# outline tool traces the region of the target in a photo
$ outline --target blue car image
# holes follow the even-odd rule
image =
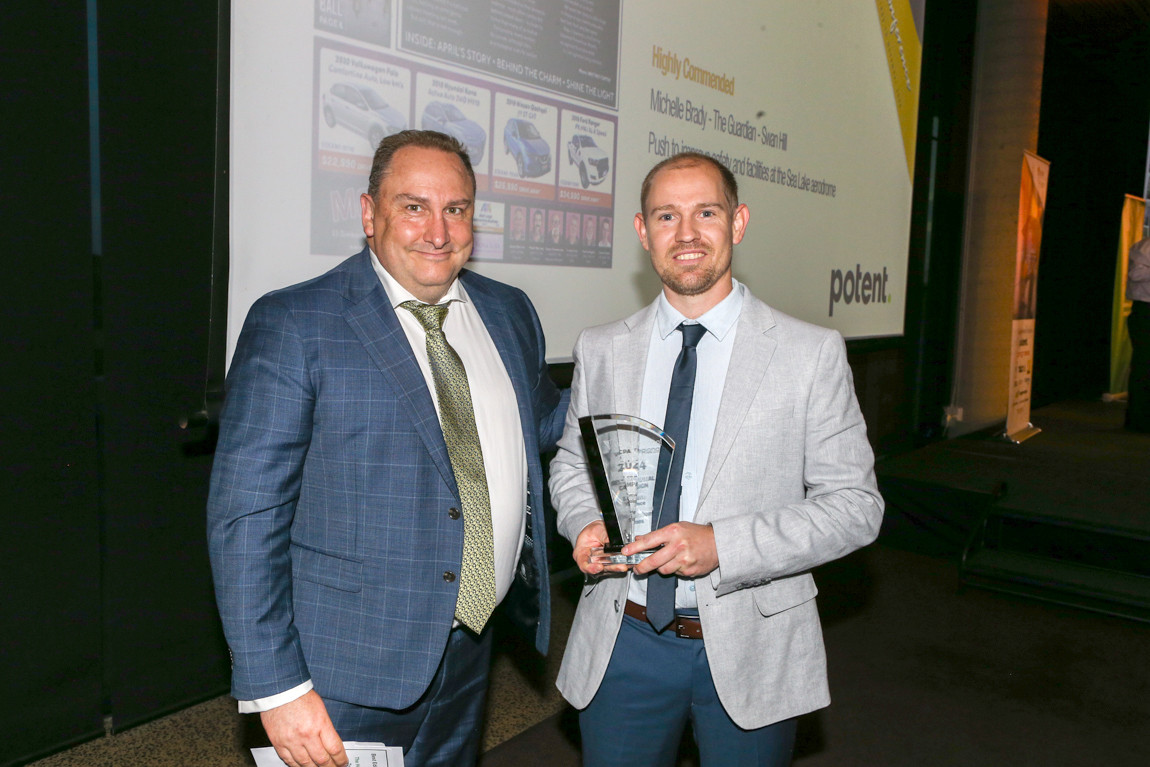
[[[551,150],[549,145],[540,135],[533,123],[523,119],[513,118],[507,121],[504,131],[504,152],[514,156],[518,173],[521,178],[541,176],[551,170]]]
[[[455,105],[445,102],[433,101],[425,107],[421,120],[421,127],[426,130],[434,130],[452,136],[465,146],[473,166],[481,162],[484,155],[486,139],[486,132],[480,125],[469,119]]]

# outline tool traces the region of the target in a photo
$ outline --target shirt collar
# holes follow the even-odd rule
[[[660,339],[666,339],[683,322],[690,324],[697,322],[705,327],[706,331],[721,341],[735,325],[740,315],[743,302],[745,287],[732,277],[732,291],[716,305],[696,320],[689,320],[671,305],[664,292],[660,290],[656,308],[656,329]]]
[[[369,248],[370,258],[372,266],[383,287],[391,306],[396,309],[403,303],[408,300],[424,303],[414,296],[395,279],[382,265],[372,250]],[[445,304],[455,301],[468,303],[468,296],[460,281],[456,278],[438,303]]]

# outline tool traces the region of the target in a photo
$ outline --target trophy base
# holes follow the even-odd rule
[[[653,550],[639,552],[631,555],[620,554],[622,546],[607,546],[607,547],[591,549],[589,560],[593,564],[614,565],[633,565],[637,564],[652,554]]]

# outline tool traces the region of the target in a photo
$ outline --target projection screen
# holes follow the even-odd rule
[[[230,246],[228,360],[248,308],[261,294],[320,274],[364,247],[358,197],[364,191],[374,145],[384,136],[405,128],[435,128],[458,136],[470,149],[478,180],[474,253],[469,268],[523,288],[533,298],[547,334],[549,359],[566,360],[579,329],[627,315],[652,300],[659,287],[633,229],[641,180],[652,164],[678,150],[693,149],[718,157],[734,171],[751,214],[747,235],[734,254],[734,275],[770,305],[803,319],[838,329],[850,339],[902,334],[921,48],[922,0],[713,0],[232,0],[230,104]]]

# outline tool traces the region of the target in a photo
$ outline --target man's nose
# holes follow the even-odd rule
[[[676,237],[678,241],[685,242],[690,242],[696,240],[698,236],[698,231],[694,219],[689,216],[682,217],[676,230]]]
[[[442,248],[449,242],[450,238],[445,215],[441,213],[433,213],[427,229],[425,232],[425,239],[436,248]]]

